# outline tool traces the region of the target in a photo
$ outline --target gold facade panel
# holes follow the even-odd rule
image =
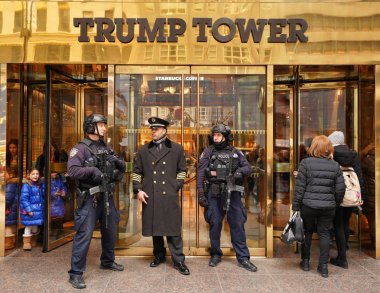
[[[378,117],[375,120],[375,183],[375,216],[376,226],[375,224],[376,229],[375,234],[376,232],[376,247],[375,258],[378,259],[380,258],[380,219],[379,215],[380,211],[380,202],[379,198],[380,190],[380,141],[380,118],[379,120],[380,114],[380,66],[376,66],[375,71],[375,117]]]
[[[63,63],[138,64],[150,65],[154,64],[235,65],[306,64],[372,64],[380,61],[380,42],[378,35],[380,28],[380,2],[365,2],[343,3],[339,1],[326,3],[311,2],[298,3],[254,1],[246,1],[237,3],[223,2],[214,3],[178,2],[162,3],[158,1],[146,3],[142,1],[116,1],[67,1],[63,3],[54,1],[2,1],[0,8],[0,47],[2,51],[0,61],[10,63]],[[265,25],[261,40],[255,43],[250,35],[248,42],[242,42],[238,29],[228,42],[220,43],[213,37],[211,27],[205,30],[206,42],[198,42],[199,27],[192,27],[193,18],[212,18],[213,23],[220,18],[227,18],[234,22],[238,18],[248,21],[249,19],[298,18],[303,19],[309,24],[305,35],[309,38],[307,43],[268,43],[271,32],[269,25]],[[73,25],[73,18],[98,18],[146,18],[151,29],[158,18],[180,18],[186,23],[185,33],[174,42],[167,42],[167,38],[170,32],[169,25],[165,25],[161,33],[165,38],[165,42],[138,42],[139,26],[134,24],[134,39],[128,43],[121,43],[116,36],[116,29],[111,33],[116,41],[95,42],[94,38],[97,34],[97,27],[87,29],[90,42],[79,42],[80,28]],[[217,31],[222,36],[229,35],[230,29],[223,24]],[[287,24],[281,33],[289,36],[289,28]],[[123,36],[128,34],[128,27],[123,27]]]

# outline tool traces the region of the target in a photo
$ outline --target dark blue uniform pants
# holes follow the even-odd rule
[[[229,210],[227,214],[227,220],[230,227],[231,241],[236,254],[237,259],[239,262],[245,259],[250,259],[250,254],[246,242],[246,238],[244,224],[247,218],[245,209],[242,203],[240,193],[238,192],[232,192]],[[220,246],[220,240],[223,221],[225,214],[223,210],[224,200],[220,197],[213,197],[210,192],[208,195],[208,201],[209,205],[205,212],[205,220],[210,226],[210,234],[211,248],[210,252],[211,256],[217,255],[222,256],[222,252]]]
[[[76,210],[75,215],[75,229],[77,232],[74,237],[72,249],[71,269],[68,274],[81,274],[85,271],[87,255],[95,226],[98,219],[101,225],[101,239],[102,253],[100,258],[101,264],[106,266],[111,264],[114,262],[115,258],[114,250],[116,238],[116,224],[118,221],[118,217],[112,197],[109,199],[110,207],[110,213],[107,218],[108,222],[108,229],[105,225],[105,214],[103,210],[103,201],[99,201],[96,208],[93,207],[93,201],[92,197],[89,197],[81,209]]]

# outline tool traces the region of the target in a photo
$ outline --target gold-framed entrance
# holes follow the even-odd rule
[[[184,145],[189,170],[180,197],[182,212],[184,251],[186,255],[207,255],[209,244],[208,228],[203,218],[203,209],[198,208],[196,189],[196,165],[203,149],[208,146],[208,135],[212,125],[222,122],[229,124],[235,137],[234,144],[244,152],[252,165],[254,170],[245,184],[247,196],[243,200],[245,204],[248,219],[246,225],[247,242],[252,255],[260,256],[271,255],[267,248],[267,235],[272,235],[268,216],[267,175],[267,89],[266,67],[261,66],[253,67],[238,66],[230,67],[190,66],[115,66],[115,121],[114,144],[123,147],[128,166],[126,180],[119,188],[119,209],[122,221],[119,225],[118,255],[152,255],[151,238],[141,237],[141,208],[132,194],[130,179],[133,155],[141,145],[151,140],[147,120],[151,116],[157,116],[169,120],[171,125],[168,130],[169,138]],[[225,222],[221,240],[223,252],[227,255],[234,254],[230,244],[229,228]]]
[[[289,217],[291,210],[291,205],[295,179],[292,173],[296,170],[300,161],[307,156],[306,151],[314,136],[323,134],[327,136],[337,129],[345,134],[345,143],[351,148],[356,150],[364,172],[365,159],[370,147],[374,145],[375,130],[374,109],[374,66],[336,65],[302,65],[298,66],[274,66],[274,106],[275,110],[274,119],[274,172],[273,211],[274,235],[279,236]],[[372,243],[374,247],[374,231],[370,231],[374,224],[374,216],[369,214],[367,210],[374,210],[374,206],[368,207],[368,202],[363,205],[363,217],[352,216],[350,222],[350,241],[372,255],[374,249],[368,249]],[[364,180],[368,180],[365,175]]]

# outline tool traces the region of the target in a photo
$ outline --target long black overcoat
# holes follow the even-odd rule
[[[142,212],[142,234],[145,236],[177,236],[181,235],[181,212],[179,203],[178,190],[182,187],[186,174],[187,169],[184,150],[182,146],[167,139],[166,139],[162,146],[161,150],[158,152],[153,141],[145,145],[139,150],[134,162],[133,177],[133,187],[135,194],[140,189],[148,194],[147,204],[143,203]]]

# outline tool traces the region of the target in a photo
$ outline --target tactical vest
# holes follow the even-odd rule
[[[207,176],[210,181],[226,181],[228,174],[234,174],[237,169],[238,169],[239,165],[239,159],[237,151],[232,147],[228,147],[221,150],[217,150],[217,149],[213,147],[213,150],[210,156],[209,167],[208,165]]]
[[[90,167],[95,167],[99,169],[103,174],[106,174],[109,179],[109,182],[116,182],[121,180],[121,175],[123,175],[116,167],[115,163],[107,160],[107,156],[109,153],[106,147],[102,148],[98,148],[90,139],[85,138],[80,142],[87,146],[90,151],[91,155],[92,156],[85,161],[85,166]]]

